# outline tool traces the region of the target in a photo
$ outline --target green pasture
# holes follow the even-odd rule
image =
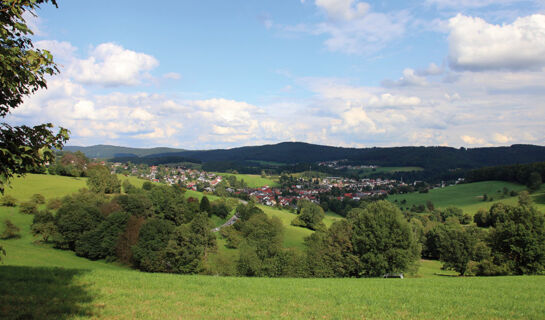
[[[54,249],[47,245],[35,243],[30,233],[31,216],[19,214],[17,208],[0,207],[0,222],[8,218],[22,230],[22,238],[0,241],[7,252],[0,265],[0,319],[238,319],[255,318],[310,319],[314,318],[333,319],[541,319],[545,313],[545,276],[499,277],[453,277],[451,273],[440,270],[440,262],[423,260],[417,278],[395,279],[284,279],[173,275],[145,273],[102,261],[92,261],[78,257],[73,252]],[[267,214],[279,217],[286,227],[286,247],[301,248],[303,238],[312,231],[288,226],[295,214],[267,207],[261,207]],[[223,240],[218,239],[219,253],[230,260],[236,259],[237,251],[225,248]],[[29,184],[35,180],[26,180],[19,193],[32,195],[36,191]],[[46,176],[59,183],[56,179],[65,177]],[[329,213],[326,219],[339,219]],[[62,194],[47,194],[56,197]]]
[[[19,202],[23,202],[29,200],[33,194],[42,194],[47,199],[61,197],[76,192],[82,188],[87,188],[86,182],[88,178],[78,178],[53,175],[28,174],[22,177],[17,177],[11,180],[9,186],[5,189],[5,194],[15,197]]]
[[[7,251],[0,268],[0,318],[5,319],[235,319],[261,318],[288,319],[470,319],[540,319],[545,313],[545,276],[467,278],[450,276],[439,269],[436,261],[421,261],[424,271],[421,278],[391,279],[335,279],[249,278],[145,273],[98,261],[90,261],[68,252],[33,243],[29,233],[30,216],[23,216],[12,209],[0,208],[0,218],[8,217],[24,231],[21,239],[0,241]],[[236,256],[236,251],[224,250],[225,255]]]
[[[518,198],[507,195],[503,195],[503,187],[519,192],[526,189],[524,185],[500,181],[485,181],[465,184],[460,184],[443,188],[432,189],[427,193],[423,193],[397,194],[388,196],[388,200],[403,208],[409,208],[413,205],[425,205],[428,200],[432,202],[436,208],[445,208],[451,206],[460,207],[464,212],[472,215],[481,208],[488,209],[495,203],[502,202],[512,204],[516,204]],[[539,209],[545,209],[545,196],[543,193],[545,190],[542,189],[531,196]],[[493,198],[493,201],[483,201],[483,195],[486,193],[489,198]],[[406,204],[401,204],[402,200],[407,200]]]
[[[237,180],[244,180],[248,186],[248,187],[252,188],[256,188],[266,186],[273,187],[278,186],[278,183],[270,178],[264,178],[259,175],[247,174],[233,174],[229,173],[213,172],[216,174],[225,177],[231,176],[235,176]]]

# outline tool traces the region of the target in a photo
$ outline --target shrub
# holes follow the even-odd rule
[[[33,222],[31,226],[31,231],[33,235],[42,237],[42,241],[46,242],[50,239],[54,237],[57,232],[57,228],[54,222],[55,219],[52,213],[48,211],[41,211],[34,215]]]
[[[27,201],[29,202],[25,202],[21,203],[19,211],[24,214],[36,214],[37,212],[37,207],[36,203],[32,201]]]
[[[13,198],[15,197],[9,195],[5,195],[2,199],[1,201],[1,205],[3,206],[12,207],[16,206],[17,202],[16,198]]]
[[[35,202],[37,204],[45,204],[45,197],[43,195],[39,194],[33,194],[30,201]]]
[[[53,198],[49,200],[48,201],[46,207],[47,209],[52,210],[56,210],[60,208],[62,204],[62,203],[61,199],[57,198]]]
[[[6,239],[19,238],[20,236],[20,229],[9,220],[7,218],[4,222],[5,226],[5,228],[4,232],[0,235],[0,239]]]

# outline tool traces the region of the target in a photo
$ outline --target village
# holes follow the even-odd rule
[[[308,178],[304,177],[282,176],[279,183],[257,187],[249,187],[243,179],[237,180],[235,175],[227,173],[214,173],[181,166],[151,166],[115,163],[109,164],[113,172],[133,175],[154,182],[172,185],[176,184],[190,190],[214,194],[220,196],[230,196],[245,199],[253,198],[258,203],[269,206],[295,207],[299,200],[305,199],[318,204],[323,197],[334,198],[341,201],[345,200],[358,201],[370,198],[384,197],[401,187],[407,187],[406,183],[395,180],[375,178],[354,179],[342,177]]]

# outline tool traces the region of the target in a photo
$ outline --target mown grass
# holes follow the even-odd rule
[[[29,200],[33,194],[42,194],[47,199],[64,196],[78,191],[79,189],[88,187],[86,184],[87,178],[78,178],[53,175],[32,174],[28,174],[22,177],[17,177],[11,180],[9,185],[6,189],[5,194],[15,197],[19,201],[21,202]]]
[[[233,174],[229,173],[213,172],[216,174],[225,177],[231,176],[235,176],[237,180],[244,180],[245,183],[251,188],[257,188],[265,186],[274,187],[278,186],[278,182],[275,181],[270,178],[266,177],[264,178],[259,175],[247,174]]]
[[[9,217],[22,231],[22,238],[0,241],[7,252],[0,266],[0,319],[245,319],[249,318],[306,319],[541,319],[545,313],[545,277],[539,276],[473,278],[469,277],[453,277],[438,268],[440,264],[435,261],[421,261],[420,278],[389,279],[281,279],[175,275],[144,273],[101,261],[92,261],[75,256],[72,252],[53,249],[46,245],[35,244],[30,233],[31,216],[23,215],[13,208],[0,207],[0,222]],[[292,213],[263,207],[268,214],[277,216],[284,222],[291,221]],[[223,250],[229,255],[236,258],[236,250]],[[300,235],[291,237],[294,242]]]
[[[436,208],[445,208],[451,206],[459,207],[467,213],[472,215],[477,212],[480,208],[489,209],[494,203],[501,202],[512,204],[517,203],[517,197],[505,196],[503,194],[504,187],[510,190],[519,191],[525,190],[525,186],[508,182],[498,181],[485,181],[476,183],[460,184],[431,190],[427,193],[421,193],[399,194],[388,196],[388,200],[403,208],[409,208],[413,205],[425,205],[428,200],[432,202]],[[540,202],[543,190],[532,195],[539,209],[545,209],[545,204]],[[493,201],[483,201],[483,194],[486,194],[494,199]],[[406,204],[401,204],[402,200],[406,200]]]

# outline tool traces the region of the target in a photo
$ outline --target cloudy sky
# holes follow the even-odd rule
[[[489,0],[362,1],[354,0],[240,0],[158,1],[122,0],[60,1],[58,9],[46,4],[37,13],[39,18],[27,17],[35,32],[35,45],[52,51],[62,73],[48,80],[48,88],[31,97],[6,119],[10,124],[34,124],[49,122],[71,129],[70,145],[111,144],[138,147],[166,146],[193,149],[219,148],[293,141],[356,147],[414,145],[483,146],[509,145],[517,143],[545,144],[545,1]]]

